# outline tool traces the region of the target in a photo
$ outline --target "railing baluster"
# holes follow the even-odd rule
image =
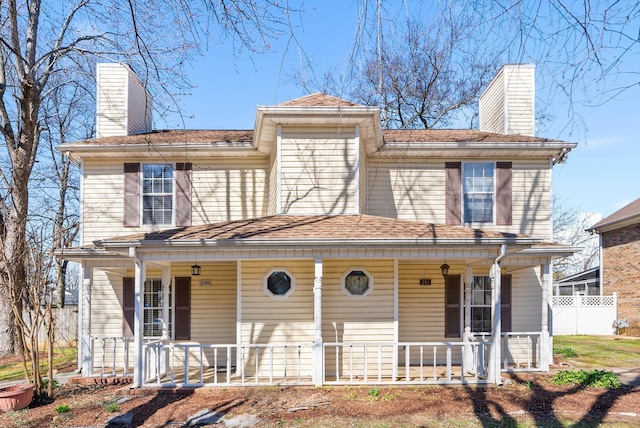
[[[437,347],[435,344],[433,347],[433,381],[436,382],[437,380]]]

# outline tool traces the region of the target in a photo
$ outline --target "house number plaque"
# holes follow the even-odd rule
[[[422,277],[419,281],[419,285],[422,286],[430,286],[431,284],[431,279],[423,278]]]

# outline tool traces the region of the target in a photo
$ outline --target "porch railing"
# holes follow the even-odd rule
[[[194,344],[168,343],[162,340],[144,344],[146,374],[144,379],[148,384],[163,385],[199,386],[208,385],[254,385],[313,384],[308,369],[311,365],[313,344],[309,343],[261,344],[242,345],[228,344],[217,345],[211,344]]]
[[[491,341],[478,341],[474,342],[400,342],[382,343],[324,343],[324,384],[376,384],[481,383],[486,382],[486,363]],[[462,358],[466,354],[471,358]]]
[[[251,385],[315,384],[319,379],[313,379],[315,360],[313,343],[254,344],[249,345],[174,343],[164,338],[143,343],[143,362],[145,384],[158,386]],[[390,342],[376,343],[346,342],[324,343],[321,356],[322,360],[321,384],[423,384],[486,383],[491,346],[490,335],[474,334],[469,342]],[[501,371],[533,371],[544,370],[541,357],[543,336],[541,332],[502,333],[501,348]],[[131,375],[134,360],[132,338],[112,337],[94,337],[92,344],[95,361],[93,376]]]
[[[114,377],[119,375],[128,376],[132,374],[130,369],[133,365],[133,354],[132,349],[133,337],[91,336],[91,366],[94,370],[88,376],[110,377]],[[98,362],[93,358],[99,353]]]
[[[541,341],[542,337],[542,332],[503,332],[501,335],[501,370],[505,372],[530,371],[539,371],[543,370],[541,363],[543,359],[542,355],[543,349]],[[474,333],[472,336],[473,340],[487,340],[492,336],[487,333]]]

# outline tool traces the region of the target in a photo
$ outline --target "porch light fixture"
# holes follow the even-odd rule
[[[201,266],[198,265],[196,261],[196,264],[192,265],[191,268],[191,275],[194,276],[199,276],[201,273]]]
[[[450,266],[447,264],[445,263],[440,266],[441,273],[444,278],[446,278],[448,274]]]

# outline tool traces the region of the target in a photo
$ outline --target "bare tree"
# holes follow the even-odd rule
[[[174,99],[189,88],[181,69],[210,36],[231,39],[239,49],[262,50],[269,49],[269,40],[291,30],[289,19],[292,9],[275,1],[241,0],[201,0],[196,2],[148,0],[135,2],[128,0],[74,0],[67,2],[43,2],[39,0],[9,0],[0,2],[0,130],[7,156],[1,160],[0,179],[0,250],[3,256],[0,268],[0,356],[13,355],[21,338],[16,333],[16,324],[22,311],[23,300],[17,298],[27,287],[26,258],[29,252],[26,237],[32,175],[36,159],[42,154],[39,148],[42,131],[45,127],[43,106],[56,92],[56,87],[70,82],[89,93],[93,92],[92,81],[95,61],[107,59],[129,63],[141,76],[143,80],[156,82],[156,86],[150,86],[161,112],[174,107]]]
[[[554,262],[554,279],[558,280],[591,268],[597,266],[599,262],[599,241],[597,236],[585,231],[594,223],[599,220],[588,214],[583,213],[579,207],[570,205],[568,201],[557,196],[553,197],[553,241],[570,246],[581,247],[581,251],[570,256]]]
[[[465,50],[472,36],[469,21],[446,20],[420,27],[414,20],[408,23],[406,32],[398,38],[384,39],[379,46],[379,50],[371,51],[357,76],[360,76],[351,92],[351,99],[366,105],[379,105],[382,111],[383,127],[397,129],[428,129],[447,126],[462,113],[468,113],[469,127],[473,126],[478,97],[486,85],[495,74],[498,64],[493,57]]]

